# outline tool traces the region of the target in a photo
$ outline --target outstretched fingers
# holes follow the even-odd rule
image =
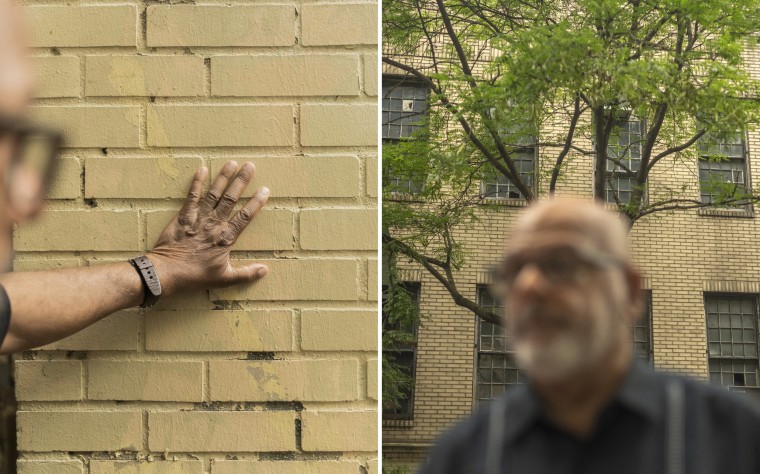
[[[238,167],[237,163],[234,161],[227,161],[209,189],[209,191],[203,199],[200,206],[200,213],[205,215],[212,211],[217,205],[229,183],[229,182],[236,174]]]
[[[233,208],[240,198],[244,190],[252,180],[254,175],[255,169],[254,165],[249,162],[245,162],[235,176],[231,181],[218,202],[214,211],[217,216],[221,219],[226,219],[229,215]]]
[[[197,218],[200,199],[202,193],[203,187],[208,175],[208,169],[205,167],[201,167],[195,174],[189,189],[187,197],[178,215],[178,223],[181,225],[190,225],[194,224]]]
[[[233,217],[229,222],[229,226],[236,240],[251,221],[258,213],[268,200],[269,194],[269,190],[267,187],[259,188],[254,195]]]

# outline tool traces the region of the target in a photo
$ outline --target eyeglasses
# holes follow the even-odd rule
[[[491,271],[494,284],[502,288],[511,287],[525,267],[529,265],[535,265],[543,276],[553,285],[567,283],[577,283],[581,281],[594,271],[624,265],[625,263],[622,259],[588,249],[567,246],[544,250],[538,255],[515,254],[508,257],[499,265]]]
[[[63,136],[56,131],[40,127],[20,119],[0,115],[0,137],[11,137],[12,155],[5,173],[5,186],[10,205],[24,215],[28,213],[33,201],[41,200],[49,187],[56,163],[56,158],[63,143]]]

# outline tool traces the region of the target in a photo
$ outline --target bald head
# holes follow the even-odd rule
[[[561,198],[542,201],[530,207],[520,219],[509,243],[508,252],[513,253],[528,247],[559,244],[584,247],[624,261],[630,261],[630,254],[627,242],[627,229],[623,220],[617,215],[604,209],[601,205],[585,200]]]
[[[0,114],[7,116],[20,116],[30,101],[34,80],[28,54],[24,27],[19,7],[11,0],[0,0]]]

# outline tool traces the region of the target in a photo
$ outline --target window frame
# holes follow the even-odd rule
[[[502,394],[514,386],[526,383],[527,379],[517,368],[514,351],[509,349],[508,340],[509,336],[506,333],[506,329],[502,327],[501,329],[504,333],[504,352],[492,350],[485,351],[481,350],[482,339],[482,327],[485,322],[480,318],[475,315],[475,348],[473,386],[473,410],[481,408],[487,404],[489,400],[495,400],[495,398],[483,399],[479,398],[479,387],[480,383],[479,378],[481,353],[490,354],[503,354],[505,357],[505,367],[504,388]],[[481,294],[485,294],[491,299],[496,300],[489,292],[488,285],[484,284],[476,284],[476,298],[479,305],[482,305]],[[514,363],[514,369],[517,373],[516,383],[507,383],[506,371],[512,368],[508,367],[510,357]],[[506,310],[505,306],[499,304],[495,300],[496,304],[492,307]],[[488,385],[494,385],[492,382]],[[490,369],[494,369],[491,365]]]
[[[623,111],[623,116],[615,122],[624,122],[628,124],[632,122],[638,122],[639,126],[639,138],[638,142],[639,154],[639,168],[636,170],[631,169],[631,173],[621,169],[618,170],[619,165],[610,160],[610,141],[614,136],[615,125],[608,138],[607,147],[607,164],[605,180],[605,203],[614,205],[618,204],[614,198],[616,194],[620,204],[624,206],[630,204],[630,198],[626,201],[620,200],[620,189],[610,186],[610,182],[615,179],[623,178],[630,179],[633,184],[624,192],[632,193],[635,182],[636,175],[640,167],[646,128],[646,120],[642,118],[637,118],[632,111]],[[645,202],[648,198],[648,192],[646,189],[643,196]],[[630,154],[631,148],[630,139],[626,153]],[[621,160],[631,162],[630,156]],[[607,199],[612,192],[612,200]],[[612,165],[612,170],[609,169]]]
[[[494,171],[496,181],[486,180],[481,181],[480,186],[480,193],[482,197],[488,201],[501,202],[521,202],[527,200],[513,183],[507,177],[495,170]],[[531,171],[527,172],[518,171],[518,174],[532,174],[529,181],[529,187],[534,193],[537,188],[537,180],[535,179],[538,166],[539,155],[537,143],[537,137],[533,137],[533,144],[527,145],[514,146],[513,154],[517,153],[526,155],[529,153],[533,155],[530,160],[532,163],[532,167]],[[488,195],[486,191],[489,186],[496,186],[497,192],[500,187],[506,187],[508,193],[515,191],[519,196],[515,197],[492,195]],[[501,183],[498,181],[503,178],[507,182]],[[516,165],[518,165],[518,160],[512,158]],[[526,158],[519,161],[528,162]]]
[[[760,392],[760,306],[759,295],[754,293],[718,292],[703,292],[703,298],[705,325],[705,338],[708,374],[708,381],[714,385],[718,385],[713,379],[713,373],[717,373],[721,379],[719,385],[729,390],[736,391],[743,391]],[[709,298],[730,300],[735,299],[749,301],[753,304],[755,357],[750,357],[722,356],[721,355],[713,356],[710,352],[711,339],[709,334],[712,329],[732,331],[737,328],[732,328],[730,322],[728,328],[720,327],[720,320],[715,327],[711,329],[708,309],[708,302]],[[755,375],[755,385],[746,384],[742,385],[724,385],[722,378],[723,372],[718,368],[717,372],[713,371],[712,361],[754,361]],[[722,344],[722,337],[712,344]],[[733,345],[733,333],[730,341]],[[732,313],[728,312],[729,320]],[[737,330],[744,331],[743,327]]]
[[[406,353],[411,352],[410,371],[409,375],[412,381],[408,399],[406,403],[408,410],[402,413],[391,413],[387,412],[381,401],[381,414],[383,422],[411,422],[414,418],[414,404],[416,388],[417,357],[418,353],[417,348],[419,324],[415,324],[412,330],[413,340],[409,345],[409,347],[394,351],[382,351],[381,355],[389,353]],[[405,281],[400,284],[411,295],[419,310],[421,298],[421,292],[422,286],[420,281]],[[383,285],[383,296],[387,290],[387,285]],[[382,331],[386,331],[385,326]]]
[[[411,140],[414,133],[421,128],[428,125],[407,125],[414,128],[411,132],[405,135],[400,133],[398,138],[386,136],[386,127],[388,123],[384,122],[386,112],[390,114],[392,109],[385,109],[385,91],[386,83],[390,83],[394,85],[402,85],[406,83],[410,86],[419,86],[419,89],[424,89],[426,94],[426,104],[424,112],[419,113],[421,121],[426,121],[429,116],[429,106],[430,88],[424,85],[424,82],[409,75],[389,74],[383,74],[381,78],[381,136],[382,144],[397,144],[403,140]],[[424,187],[425,183],[425,177],[423,176],[418,179],[411,177],[402,177],[390,175],[387,176],[383,175],[383,180],[396,181],[396,186],[400,189],[397,191],[393,191],[393,194],[405,195],[407,194],[413,196],[420,193]]]
[[[741,159],[743,166],[742,172],[744,179],[743,187],[745,191],[751,189],[751,183],[749,139],[747,131],[740,132],[735,135],[741,138],[742,157]],[[701,174],[703,170],[702,163],[714,163],[703,157],[707,156],[700,147],[700,140],[697,143],[697,170],[699,186],[699,194],[698,198],[700,202],[707,204],[703,197],[702,179]],[[752,212],[753,208],[752,202],[747,202],[749,203],[729,205],[719,208],[722,211],[726,211],[732,213],[741,213]],[[728,163],[738,160],[726,155]],[[724,142],[716,143],[717,146],[728,144]],[[712,204],[712,198],[709,203]],[[733,168],[731,171],[733,176]]]

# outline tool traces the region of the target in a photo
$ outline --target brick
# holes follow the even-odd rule
[[[211,474],[249,474],[254,472],[258,473],[277,474],[355,474],[359,472],[359,464],[354,461],[292,461],[288,460],[278,461],[212,460]]]
[[[85,96],[195,96],[204,95],[205,89],[203,57],[191,55],[157,56],[117,56],[86,56],[85,61]]]
[[[276,259],[274,260],[259,260],[254,262],[267,265],[270,270],[266,277],[252,284],[239,285],[223,289],[210,290],[210,300],[252,300],[256,301],[267,300],[355,300],[359,297],[356,279],[357,264],[356,260],[330,259]],[[241,265],[253,263],[254,261],[237,261],[232,264]]]
[[[139,146],[139,107],[127,106],[37,106],[30,108],[31,115],[37,121],[46,126],[62,131],[65,136],[65,146],[77,148],[102,148],[106,147],[121,148],[135,148]]]
[[[366,387],[367,393],[367,397],[374,400],[378,400],[378,359],[369,359],[367,362],[367,383]]]
[[[99,451],[122,450],[138,451],[142,445],[142,412],[66,411],[19,411],[17,415],[18,437],[18,450],[23,451]]]
[[[148,462],[125,461],[108,461],[90,460],[90,474],[203,474],[203,462],[199,460],[160,461]]]
[[[284,310],[249,310],[245,311],[212,311],[154,312],[146,318],[146,348],[151,351],[249,351],[254,352],[277,351],[290,351],[292,347],[292,312]]]
[[[148,145],[170,147],[220,146],[225,147],[263,146],[291,146],[294,142],[293,136],[294,132],[293,107],[289,105],[208,105],[202,106],[183,105],[179,106],[148,106]]]
[[[270,189],[272,198],[287,197],[354,197],[358,195],[360,190],[360,171],[358,158],[351,156],[308,156],[304,157],[260,157],[248,159],[256,165],[256,174],[253,182],[246,191],[245,196],[251,196],[258,187],[265,185]],[[210,168],[215,171],[221,169],[227,158],[211,159]],[[236,160],[242,165],[245,159]]]
[[[341,411],[325,411],[312,412],[304,411],[302,415],[302,446],[304,451],[377,451],[377,413],[373,411],[357,411],[353,412]]]
[[[367,287],[368,299],[371,301],[378,301],[378,259],[368,259],[368,270]]]
[[[16,399],[20,401],[29,401],[80,400],[82,396],[82,367],[80,361],[33,361],[17,360],[15,364]]]
[[[56,461],[52,460],[44,461],[22,460],[17,460],[17,474],[84,474],[84,464],[80,461]]]
[[[52,57],[35,57],[31,58],[33,67],[37,78],[34,94],[35,98],[48,98],[79,97],[81,92],[80,62],[79,58],[74,56],[54,56]]]
[[[221,452],[295,451],[295,413],[291,411],[279,411],[257,412],[244,411],[226,412],[214,411],[212,412],[169,412],[149,413],[148,421],[149,429],[149,447],[151,451],[162,451]]]
[[[379,460],[376,459],[368,461],[367,472],[369,474],[379,474],[378,461]]]
[[[218,361],[209,361],[210,373],[209,381],[212,400],[227,401],[345,401],[356,400],[358,396],[357,392],[358,366],[356,360],[342,359],[330,360]]]
[[[376,45],[378,41],[377,20],[377,5],[373,3],[350,4],[342,3],[307,5],[302,6],[302,43],[306,46],[331,45]],[[340,25],[340,27],[326,27],[326,25]]]
[[[71,211],[43,211],[36,221],[18,227],[14,235],[14,248],[18,251],[50,251],[83,250],[105,251],[110,250],[139,250],[137,211],[95,211],[73,210]]]
[[[295,248],[294,235],[294,212],[287,209],[269,209],[265,207],[255,218],[243,232],[235,243],[233,249],[238,250],[289,250]],[[165,227],[176,215],[177,211],[155,211],[147,214],[147,242],[151,244],[155,243]]]
[[[58,259],[44,258],[42,259],[19,260],[17,259],[13,261],[13,271],[19,272],[45,270],[54,269],[75,267],[82,266],[78,258],[68,258]]]
[[[359,94],[358,55],[334,55],[287,55],[265,56],[219,56],[212,58],[211,69],[211,85],[212,95],[222,96],[355,96]]]
[[[303,310],[301,317],[301,334],[302,340],[301,345],[302,349],[312,351],[354,350],[363,351],[377,351],[377,311],[357,310]]]
[[[125,361],[91,360],[88,364],[88,398],[92,400],[138,400],[161,401],[202,401],[202,386],[203,368],[201,362],[159,361]]]
[[[367,195],[371,197],[378,197],[378,161],[376,157],[366,159],[366,185]]]
[[[378,216],[377,209],[345,209],[324,209],[304,210],[300,211],[300,244],[302,249],[311,250],[339,250],[343,249],[366,250],[373,250],[377,249],[378,230],[377,223]]]
[[[24,12],[30,32],[29,41],[31,47],[89,47],[112,46],[137,46],[137,8],[133,5],[71,6],[57,6],[39,5],[25,7]]]
[[[156,311],[163,311],[167,310],[171,311],[180,310],[207,310],[214,309],[214,305],[209,299],[207,290],[198,291],[196,290],[179,291],[170,297],[160,299],[156,305],[150,308],[149,312],[152,313]]]
[[[367,96],[378,96],[378,55],[373,54],[363,55],[364,75],[364,91]]]
[[[76,158],[58,158],[56,164],[55,173],[51,180],[47,195],[47,199],[77,199],[81,194],[81,180],[82,169],[80,160]]]
[[[373,104],[354,104],[350,105],[338,104],[306,104],[301,106],[301,145],[306,146],[377,146],[377,106]]]
[[[138,312],[131,310],[117,312],[68,337],[42,347],[43,350],[72,350],[101,351],[106,350],[111,351],[115,350],[134,351],[139,348],[138,329]]]
[[[295,43],[295,5],[254,5],[219,6],[205,5],[201,6],[189,5],[154,5],[147,8],[147,43],[149,47],[178,46],[290,46]]]
[[[185,158],[166,157],[152,158],[87,158],[85,165],[85,198],[145,198],[150,199],[173,198],[185,198],[195,173],[203,164],[201,159],[193,157]]]

